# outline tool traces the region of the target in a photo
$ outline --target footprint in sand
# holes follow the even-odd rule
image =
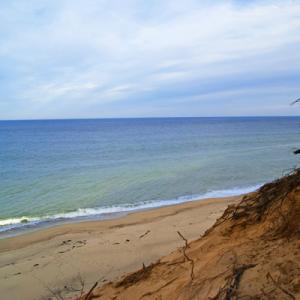
[[[88,240],[79,240],[75,242],[74,241],[72,247],[63,251],[59,251],[58,253],[60,254],[64,254],[63,253],[71,251],[73,249],[82,247],[86,245],[87,241]],[[71,244],[72,240],[65,240],[67,241],[63,241],[60,245],[60,246],[64,246],[68,245],[71,246]]]
[[[83,241],[80,240],[78,241],[76,241],[73,246],[72,248],[79,248],[85,246],[87,242],[86,240],[81,240]]]
[[[60,244],[61,246],[65,245],[69,245],[72,241],[73,240],[65,240]]]

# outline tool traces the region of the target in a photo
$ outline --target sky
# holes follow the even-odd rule
[[[300,107],[288,105],[300,96],[300,1],[260,1],[152,0],[11,0],[0,2],[0,119],[106,118],[111,117],[167,117],[212,116],[299,115]]]

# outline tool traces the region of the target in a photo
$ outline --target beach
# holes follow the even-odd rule
[[[210,228],[228,205],[238,202],[242,197],[236,197],[218,198],[194,201],[181,204],[132,213],[117,219],[85,222],[61,225],[10,238],[0,240],[0,285],[1,299],[31,300],[36,299],[52,299],[53,292],[62,291],[65,298],[73,297],[77,294],[83,280],[86,291],[97,281],[101,284],[120,278],[124,274],[135,270],[156,261],[161,257],[168,254],[183,245],[183,240],[179,237],[177,230],[189,241],[200,238],[205,231]]]
[[[0,300],[285,300],[300,300],[300,39],[300,1],[107,1],[103,0],[83,1],[16,1],[0,1]]]

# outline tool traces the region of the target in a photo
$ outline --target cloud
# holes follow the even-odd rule
[[[253,114],[259,103],[267,101],[256,114],[296,114],[295,110],[284,106],[290,99],[284,96],[298,97],[300,93],[300,18],[300,3],[296,1],[253,1],[249,4],[242,1],[185,1],[173,0],[141,2],[137,0],[119,1],[93,0],[60,1],[14,0],[0,3],[0,118],[30,118],[139,116],[176,115],[190,115],[196,112],[200,115],[214,114]],[[280,105],[273,106],[269,97],[280,86],[282,93]],[[231,110],[227,94],[236,99],[236,107]],[[194,106],[190,111],[182,108],[182,104]],[[253,91],[257,90],[257,97],[253,98]],[[153,110],[150,105],[157,105]]]

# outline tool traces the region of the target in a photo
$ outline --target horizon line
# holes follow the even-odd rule
[[[184,119],[191,118],[189,119],[196,118],[296,118],[300,117],[300,115],[242,115],[224,116],[220,115],[218,116],[160,116],[154,117],[156,116],[150,117],[94,117],[88,118],[90,117],[84,118],[77,117],[71,118],[47,118],[41,119],[37,118],[27,119],[0,119],[0,122],[19,121],[62,121],[67,120],[65,121],[72,120],[104,120],[137,119]]]

